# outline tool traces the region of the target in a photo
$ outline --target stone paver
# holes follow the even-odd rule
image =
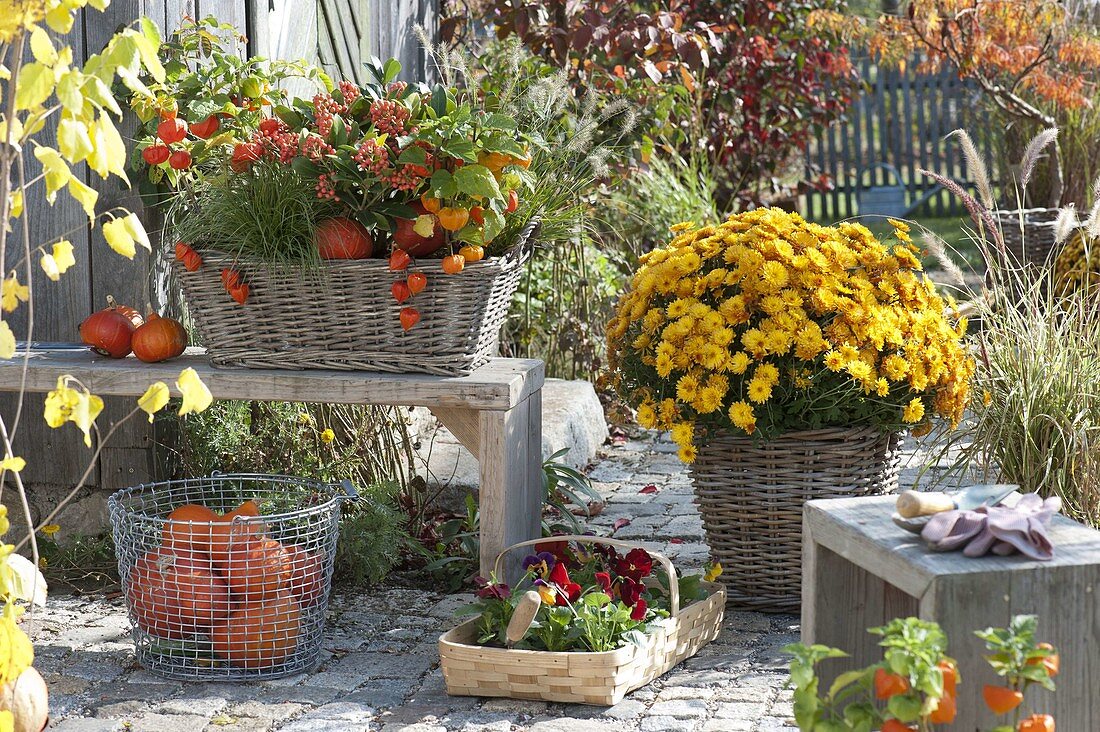
[[[325,660],[315,672],[286,679],[249,684],[220,682],[184,683],[162,679],[138,667],[128,641],[125,611],[121,599],[57,596],[25,623],[35,643],[39,666],[51,687],[51,728],[58,732],[179,731],[381,732],[502,732],[675,731],[770,732],[794,730],[790,693],[783,690],[787,662],[778,649],[798,638],[797,617],[728,610],[721,636],[700,654],[610,708],[510,700],[447,696],[438,664],[436,638],[453,624],[451,613],[470,598],[387,584],[367,591],[334,591],[325,641]],[[605,533],[620,519],[630,520],[615,536],[640,540],[671,557],[682,571],[697,571],[708,559],[700,519],[693,505],[690,480],[669,442],[646,435],[603,449],[603,457],[590,472],[608,506],[589,523]],[[902,476],[903,488],[914,484],[922,455],[914,451]],[[657,492],[639,492],[651,484]]]

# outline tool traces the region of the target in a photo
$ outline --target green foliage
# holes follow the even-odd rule
[[[579,534],[585,532],[585,526],[573,512],[571,505],[583,511],[585,516],[591,516],[590,509],[591,504],[604,502],[602,496],[594,489],[588,476],[565,464],[556,460],[569,451],[567,447],[552,454],[543,464],[542,481],[542,496],[543,504],[553,509],[561,519],[560,523],[550,524],[543,520],[543,536],[549,536],[559,532]]]
[[[325,482],[351,480],[364,500],[346,506],[341,522],[335,576],[352,581],[379,581],[398,562],[409,541],[406,529],[407,518],[400,508],[399,483],[411,458],[411,448],[399,417],[392,408],[333,405],[227,401],[214,403],[207,411],[178,421],[179,437],[174,469],[180,475],[204,475],[216,470],[227,472],[252,472],[297,475]]]
[[[715,197],[718,184],[709,163],[700,155],[683,156],[670,147],[662,145],[653,155],[647,169],[639,170],[610,191],[607,209],[615,214],[608,219],[615,223],[601,234],[601,239],[617,253],[631,255],[633,261],[643,253],[666,244],[670,237],[669,227],[684,221],[692,221],[698,224],[716,223],[721,217]]]
[[[191,195],[178,196],[169,217],[174,238],[197,247],[208,247],[234,255],[254,256],[269,262],[302,262],[318,264],[320,260],[314,239],[317,223],[336,214],[336,207],[318,197],[313,186],[291,168],[278,163],[263,162],[253,165],[248,173],[236,174],[225,171],[222,175],[212,176]]]
[[[1004,677],[1013,688],[1022,689],[1031,684],[1037,684],[1050,691],[1055,691],[1055,685],[1043,660],[1057,655],[1050,646],[1042,647],[1036,644],[1037,617],[1033,615],[1014,616],[1007,628],[988,628],[974,633],[987,644],[990,655],[985,657],[998,676]]]
[[[794,715],[801,732],[868,732],[879,728],[887,719],[895,719],[925,732],[934,728],[931,716],[939,707],[942,698],[951,692],[945,677],[949,670],[955,677],[950,687],[958,683],[956,663],[946,655],[948,640],[938,624],[911,617],[894,619],[886,625],[867,631],[883,637],[879,644],[885,649],[883,662],[841,673],[823,696],[815,667],[823,661],[849,657],[844,651],[822,645],[791,644],[782,649],[791,656],[789,685],[794,687]],[[1044,660],[1057,655],[1049,644],[1035,644],[1036,620],[1035,616],[1014,616],[1007,628],[989,628],[975,633],[985,641],[991,653],[987,659],[995,671],[1006,678],[1015,689],[1024,690],[1029,683],[1037,683],[1052,691],[1054,686]],[[879,681],[888,681],[890,673],[902,678],[901,688],[888,683],[879,688]],[[955,704],[980,703],[976,692],[973,697],[965,696]],[[1016,729],[998,726],[993,732]]]

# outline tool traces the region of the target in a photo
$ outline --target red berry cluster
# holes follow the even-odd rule
[[[373,124],[380,133],[397,136],[408,132],[406,125],[410,116],[409,109],[395,101],[389,100],[377,100],[371,103],[370,116]]]
[[[388,149],[374,139],[369,139],[363,143],[352,157],[361,168],[371,172],[380,178],[389,166],[390,161]]]
[[[298,153],[298,135],[289,131],[287,125],[277,119],[269,118],[260,123],[259,131],[253,135],[252,142],[261,144],[267,157],[275,159],[284,164],[289,164]]]
[[[424,176],[417,170],[420,166],[405,165],[386,178],[386,182],[395,189],[403,191],[409,191],[414,190],[419,187]]]
[[[317,198],[321,199],[339,202],[340,198],[336,193],[335,189],[328,174],[321,174],[318,178],[316,185]]]
[[[387,95],[393,97],[400,97],[406,89],[408,85],[405,81],[392,81],[387,87]]]
[[[360,94],[359,88],[353,83],[346,81],[341,81],[338,86],[342,96],[344,105],[349,106],[359,98]]]
[[[305,138],[301,144],[301,154],[308,158],[314,162],[321,162],[325,156],[334,153],[335,149],[320,137],[311,135]]]
[[[317,129],[322,136],[327,137],[332,127],[334,115],[343,114],[347,109],[346,105],[336,101],[330,94],[318,94],[313,97],[313,104],[315,112],[315,118]]]

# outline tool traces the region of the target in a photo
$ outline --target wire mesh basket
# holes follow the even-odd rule
[[[200,680],[240,680],[277,678],[307,671],[319,664],[342,503],[359,498],[350,483],[331,484],[286,475],[216,474],[209,477],[157,482],[119,490],[108,501],[119,570],[138,661],[148,670],[166,678]]]

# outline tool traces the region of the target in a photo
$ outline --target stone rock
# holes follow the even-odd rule
[[[595,458],[598,449],[607,439],[608,431],[602,407],[590,382],[547,379],[542,390],[543,412],[542,458],[546,459],[565,447],[569,450],[557,460],[575,468],[584,468]],[[479,487],[479,468],[477,460],[445,427],[435,421],[424,407],[410,410],[410,429],[416,430],[413,440],[418,443],[415,471],[431,485],[446,488],[439,500],[442,505],[460,507],[466,493]]]

